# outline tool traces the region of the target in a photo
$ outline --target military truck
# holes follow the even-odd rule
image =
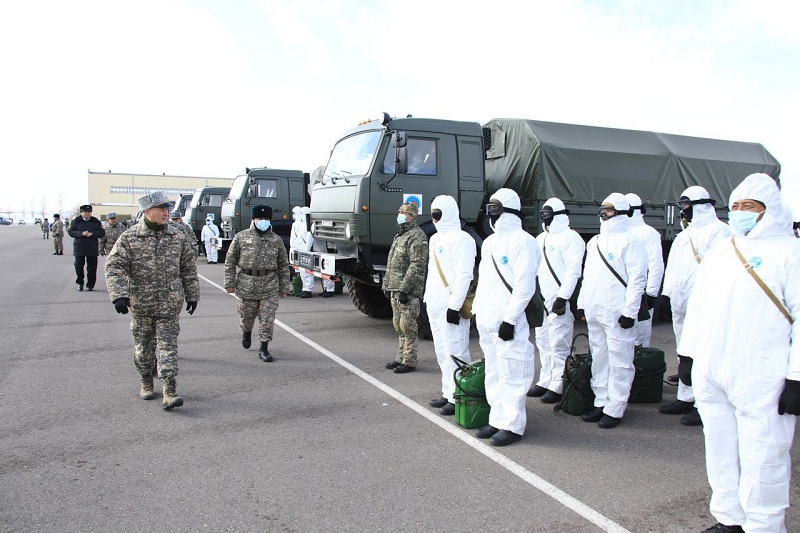
[[[191,227],[196,237],[200,243],[200,252],[204,254],[204,243],[199,239],[203,228],[206,224],[206,220],[210,217],[219,228],[221,235],[221,208],[230,191],[230,187],[219,187],[208,186],[196,189],[189,204],[186,208],[184,215],[184,222]],[[220,261],[224,260],[224,254],[221,254]]]
[[[174,210],[181,214],[182,217],[185,216],[187,208],[188,208],[195,193],[190,193],[181,195],[178,201],[175,206]]]
[[[291,263],[321,276],[344,276],[355,307],[373,317],[391,317],[391,307],[380,288],[392,239],[396,235],[396,211],[403,202],[412,201],[420,205],[419,224],[429,236],[436,230],[430,220],[430,203],[436,195],[447,194],[457,199],[464,228],[473,230],[477,240],[491,233],[484,207],[493,192],[503,187],[514,189],[521,197],[525,229],[534,235],[541,231],[539,212],[546,199],[555,196],[563,200],[570,212],[571,225],[586,239],[599,232],[598,207],[610,192],[637,193],[646,205],[645,221],[660,231],[667,246],[681,228],[676,202],[681,192],[690,185],[704,185],[722,210],[732,189],[749,173],[764,172],[779,180],[780,164],[761,144],[687,137],[676,135],[516,119],[494,119],[486,124],[408,117],[395,119],[384,113],[380,119],[365,123],[345,133],[334,146],[322,180],[314,186],[311,203],[311,226],[319,252],[292,252]]]
[[[271,205],[273,211],[272,227],[274,232],[282,237],[288,251],[292,221],[292,208],[296,206],[308,206],[310,197],[307,187],[310,175],[297,170],[262,168],[246,168],[245,173],[237,176],[221,209],[221,233],[218,239],[218,246],[223,253],[227,251],[236,233],[250,227],[252,221],[251,212],[253,206],[261,204]]]

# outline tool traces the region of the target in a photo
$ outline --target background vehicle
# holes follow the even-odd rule
[[[0,225],[12,225],[13,223],[13,219],[8,218],[4,217],[0,217]]]
[[[178,211],[182,217],[185,216],[186,211],[192,200],[194,193],[189,194],[182,194],[175,206],[175,211]]]
[[[37,217],[36,219],[35,217],[34,224],[40,224],[42,223],[42,219]]]
[[[482,238],[491,233],[484,209],[492,193],[503,186],[514,190],[521,196],[525,230],[536,235],[540,230],[539,209],[548,198],[558,196],[570,210],[571,225],[586,239],[599,232],[597,207],[610,192],[636,192],[647,205],[646,221],[661,232],[667,247],[681,227],[676,202],[682,190],[697,183],[707,188],[722,210],[732,189],[749,173],[764,172],[778,180],[780,165],[761,144],[695,138],[683,136],[516,119],[495,119],[486,124],[406,117],[393,119],[384,113],[382,119],[366,123],[344,134],[335,145],[321,182],[314,186],[311,203],[311,224],[320,252],[292,253],[291,262],[321,276],[345,275],[353,303],[365,314],[376,317],[391,317],[391,307],[380,289],[389,248],[396,231],[396,209],[405,201],[416,201],[420,206],[419,224],[429,236],[436,230],[430,220],[430,203],[436,195],[447,194],[456,198],[464,225]]]
[[[27,224],[25,220],[21,219],[19,219],[17,224],[20,225],[25,225]]]
[[[261,168],[246,168],[245,173],[236,177],[221,211],[221,224],[222,232],[217,244],[223,252],[227,251],[235,234],[250,227],[252,221],[251,212],[253,206],[261,204],[271,205],[273,211],[272,227],[274,232],[282,237],[288,251],[292,221],[292,207],[309,205],[309,194],[307,188],[309,181],[309,174],[296,170]]]
[[[226,187],[212,187],[209,186],[196,189],[189,204],[186,208],[183,220],[187,224],[192,228],[198,241],[200,241],[200,252],[204,254],[204,244],[200,239],[201,232],[206,223],[206,219],[210,216],[218,227],[220,227],[221,216],[221,209],[223,202],[230,192],[230,188]],[[224,261],[224,251],[219,258],[220,261]]]

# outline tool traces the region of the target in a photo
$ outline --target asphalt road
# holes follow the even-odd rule
[[[0,227],[0,313],[0,531],[247,531],[304,532],[361,531],[689,532],[702,530],[715,522],[709,513],[702,430],[679,425],[679,417],[658,414],[656,404],[631,404],[620,427],[603,430],[528,398],[528,426],[523,440],[507,448],[493,448],[426,405],[438,395],[439,371],[431,342],[421,341],[419,371],[401,376],[384,369],[398,345],[389,321],[367,318],[354,308],[346,294],[326,299],[303,300],[291,297],[281,301],[269,365],[257,359],[257,341],[249,351],[242,348],[234,298],[220,290],[224,267],[197,260],[202,295],[196,314],[181,316],[178,389],[186,404],[172,412],[163,412],[159,401],[140,401],[128,317],[115,314],[101,274],[95,292],[76,291],[69,238],[65,239],[66,256],[52,256],[52,241],[43,241],[38,227]],[[675,373],[674,344],[670,324],[656,324],[653,343],[668,352],[668,374]],[[788,531],[800,531],[800,513],[792,506],[787,517]],[[665,386],[664,403],[675,400],[675,388]],[[798,479],[798,446],[793,447],[794,475]],[[481,357],[476,336],[472,338],[472,357]],[[791,499],[796,505],[800,499],[795,483]]]

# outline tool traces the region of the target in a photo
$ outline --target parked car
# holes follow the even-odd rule
[[[0,217],[0,225],[12,225],[13,223],[13,219],[8,218],[4,217]]]
[[[39,225],[41,225],[42,221],[42,219],[40,218],[35,218],[34,223],[34,224]]]
[[[19,220],[18,221],[18,225],[26,225],[26,221],[21,219]]]

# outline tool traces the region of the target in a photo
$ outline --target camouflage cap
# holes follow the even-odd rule
[[[182,216],[180,212],[178,211],[172,211],[169,216],[170,216],[170,219],[175,219],[182,218]]]
[[[171,202],[164,191],[154,191],[149,194],[139,198],[138,202],[142,210],[149,209],[153,207],[173,207],[175,202]]]
[[[412,217],[413,218],[417,218],[419,212],[417,204],[412,202],[408,202],[401,205],[398,211],[399,213],[403,213]]]
[[[107,220],[108,219],[115,219],[117,218],[117,214],[113,212],[111,212],[106,215]]]

